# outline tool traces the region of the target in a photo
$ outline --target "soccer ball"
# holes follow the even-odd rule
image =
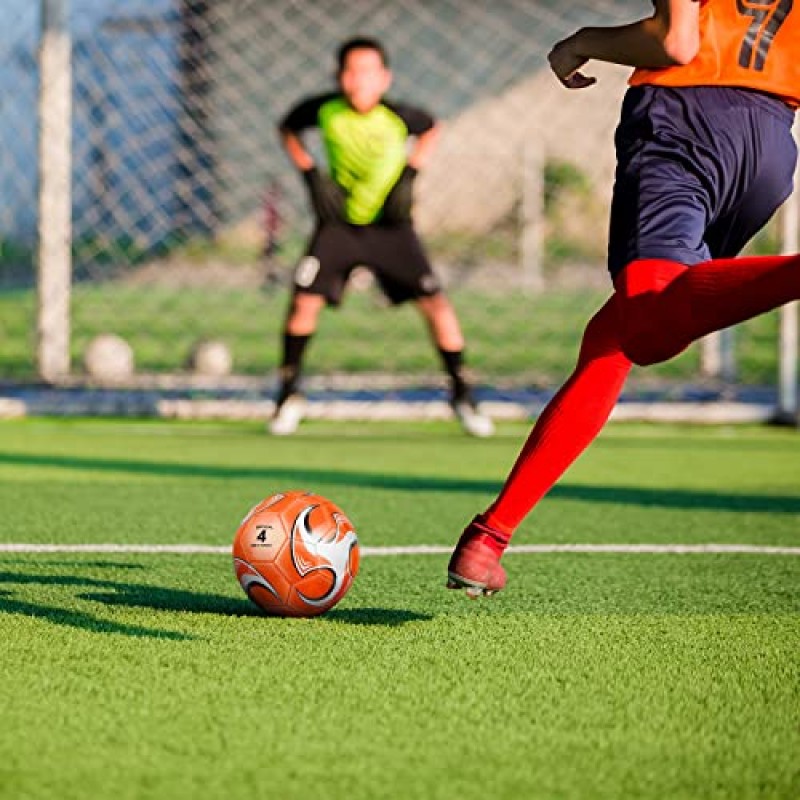
[[[273,495],[259,503],[247,514],[236,533],[233,544],[233,560],[236,577],[249,598],[261,609],[271,615],[301,617],[321,615],[339,602],[351,586],[359,568],[359,550],[357,536],[349,519],[336,505],[322,496],[302,491],[288,491]]]
[[[112,333],[102,333],[92,339],[88,345],[84,354],[84,366],[89,376],[100,383],[111,384],[123,382],[132,377],[135,369],[133,348],[122,338]]]

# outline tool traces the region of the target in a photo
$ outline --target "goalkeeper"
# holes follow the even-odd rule
[[[304,414],[305,400],[299,389],[302,361],[324,306],[338,306],[353,268],[363,265],[371,269],[382,291],[393,305],[413,300],[423,317],[450,380],[450,405],[466,432],[479,437],[493,434],[493,422],[476,407],[464,369],[464,342],[459,321],[434,272],[413,227],[411,211],[413,183],[418,170],[423,167],[439,134],[434,118],[422,110],[382,99],[393,78],[381,43],[371,38],[354,38],[341,45],[338,51],[338,91],[308,98],[295,105],[279,124],[282,144],[306,183],[316,223],[309,245],[294,274],[293,292],[285,323],[279,392],[269,430],[278,436],[294,433]],[[301,138],[304,130],[319,128],[327,157],[327,170],[317,164]]]

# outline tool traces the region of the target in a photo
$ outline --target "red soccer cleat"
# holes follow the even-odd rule
[[[464,589],[469,597],[477,597],[481,595],[490,596],[503,589],[506,583],[506,572],[500,564],[500,558],[492,544],[496,539],[493,530],[476,517],[463,532],[449,562],[447,588],[460,590]]]

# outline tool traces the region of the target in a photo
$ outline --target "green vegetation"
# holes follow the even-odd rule
[[[350,594],[327,616],[310,621],[263,618],[240,591],[225,555],[49,554],[0,553],[0,797],[33,800],[89,798],[310,798],[610,798],[787,798],[797,797],[800,689],[799,557],[774,555],[510,554],[506,559],[511,584],[505,594],[477,603],[443,589],[446,555],[366,557]],[[280,488],[308,488],[329,495],[353,517],[363,545],[451,544],[466,520],[493,496],[525,433],[523,426],[503,426],[497,439],[476,441],[461,436],[454,424],[342,425],[308,423],[293,440],[266,439],[259,425],[36,420],[0,423],[0,504],[3,510],[2,543],[229,544],[241,516],[255,501]],[[797,546],[799,452],[795,433],[770,429],[706,429],[612,425],[521,528],[516,543],[740,543]]]
[[[550,160],[545,163],[544,178],[544,200],[546,213],[552,213],[557,202],[564,194],[571,193],[582,195],[589,195],[592,190],[592,184],[587,175],[574,163],[560,160]]]
[[[0,238],[0,269],[10,265],[31,264],[33,261],[33,253],[32,246],[15,240]]]

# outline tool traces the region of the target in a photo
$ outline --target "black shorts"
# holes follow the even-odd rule
[[[642,86],[629,89],[623,105],[621,121],[616,133],[617,169],[612,205],[609,244],[609,268],[613,277],[634,259],[666,259],[690,265],[714,258],[735,256],[769,219],[791,192],[796,152],[791,132],[794,113],[779,99],[749,90],[720,87],[680,87]]]
[[[406,301],[436,294],[442,289],[412,225],[383,226],[377,225],[360,226],[323,224],[314,232],[306,254],[297,265],[294,275],[294,292],[322,295],[330,305],[339,305],[349,278],[355,267],[364,266],[372,271],[382,290],[392,304],[400,304]]]

